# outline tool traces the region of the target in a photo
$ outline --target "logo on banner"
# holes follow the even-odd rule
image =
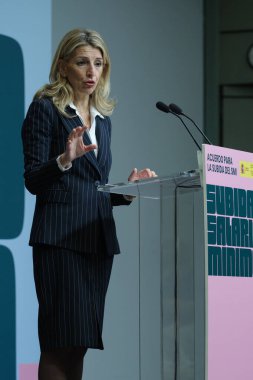
[[[208,184],[206,185],[207,205],[207,219],[208,241],[208,267],[209,275],[220,276],[252,277],[252,259],[253,237],[253,191],[242,189]],[[243,164],[243,171],[245,167]],[[241,165],[240,170],[242,171]]]
[[[240,161],[240,176],[243,177],[249,178],[253,178],[253,163],[251,162],[244,161]]]

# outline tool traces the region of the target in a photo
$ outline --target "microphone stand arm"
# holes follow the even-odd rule
[[[197,141],[196,140],[193,136],[192,134],[183,120],[177,113],[170,111],[170,113],[177,117],[178,118],[179,118],[182,123],[193,140],[198,148],[199,148],[200,151],[201,149],[201,148]]]
[[[203,132],[197,125],[192,118],[191,118],[187,115],[182,112],[181,114],[193,123],[198,130],[207,142],[211,145],[213,145],[206,135]]]

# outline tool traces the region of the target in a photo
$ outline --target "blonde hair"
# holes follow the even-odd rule
[[[92,105],[102,114],[106,116],[111,114],[115,105],[115,101],[109,97],[110,91],[110,69],[111,65],[108,50],[105,43],[100,35],[96,31],[85,29],[74,29],[66,34],[61,41],[56,51],[51,67],[49,79],[50,83],[45,85],[37,91],[34,98],[46,96],[51,98],[54,104],[60,112],[66,116],[70,116],[65,111],[66,106],[74,100],[73,90],[67,79],[62,76],[60,72],[59,62],[62,60],[67,61],[78,47],[83,46],[90,46],[99,49],[102,55],[104,65],[102,74],[95,90],[90,99]]]

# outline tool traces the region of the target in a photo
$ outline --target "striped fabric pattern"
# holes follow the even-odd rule
[[[34,274],[37,295],[39,302],[39,336],[40,346],[42,351],[48,351],[63,347],[81,347],[103,349],[102,333],[105,298],[110,277],[113,260],[113,256],[84,255],[80,253],[72,251],[65,251],[61,249],[53,247],[34,247],[33,252]]]
[[[64,172],[60,171],[56,162],[56,158],[65,151],[67,138],[72,129],[82,124],[79,117],[73,114],[68,118],[59,113],[56,108],[48,98],[35,99],[30,106],[22,127],[22,134],[25,163],[25,171],[24,175],[26,188],[32,193],[36,195],[36,204],[29,245],[45,244],[81,252],[97,254],[101,251],[101,238],[105,243],[103,250],[106,254],[111,255],[119,253],[119,246],[112,211],[114,205],[130,204],[122,196],[103,193],[96,190],[98,185],[107,183],[111,164],[111,152],[110,148],[111,136],[111,122],[109,117],[102,118],[96,117],[96,128],[99,150],[97,158],[92,151],[73,161],[72,168]],[[84,136],[84,144],[91,144],[87,132]]]

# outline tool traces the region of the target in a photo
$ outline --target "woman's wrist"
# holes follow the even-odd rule
[[[72,166],[72,162],[68,160],[66,160],[64,154],[63,154],[59,156],[58,156],[56,160],[59,168],[61,171],[65,171],[71,168]]]
[[[65,153],[61,154],[59,157],[59,161],[62,167],[67,168],[71,166],[72,164],[72,163],[65,155]]]

